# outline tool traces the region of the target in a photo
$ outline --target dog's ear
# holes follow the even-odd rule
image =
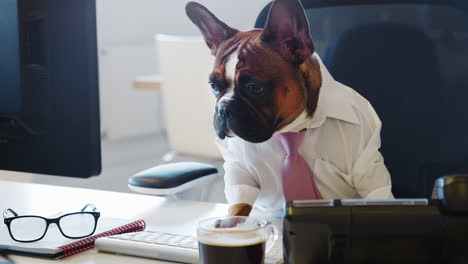
[[[231,28],[221,21],[206,8],[202,5],[195,2],[189,2],[186,6],[186,13],[190,19],[200,30],[204,37],[205,41],[210,49],[213,55],[216,55],[217,50],[223,41],[228,39],[238,32],[237,30]]]
[[[309,32],[309,26],[304,9],[299,1],[300,0],[275,0],[272,4],[264,30],[261,37],[263,41],[272,45],[288,60],[295,64],[301,64],[314,53],[314,47]]]

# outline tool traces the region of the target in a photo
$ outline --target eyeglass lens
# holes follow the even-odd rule
[[[73,237],[79,237],[88,236],[92,234],[95,228],[96,222],[94,215],[87,213],[77,213],[64,216],[60,219],[59,224],[62,231],[66,236]]]
[[[46,231],[47,225],[46,221],[41,218],[32,216],[30,217],[25,217],[17,218],[12,221],[10,225],[10,230],[11,234],[16,240],[23,241],[31,241],[39,239],[44,235]]]

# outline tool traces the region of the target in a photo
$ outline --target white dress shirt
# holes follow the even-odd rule
[[[391,179],[379,149],[381,144],[380,139],[381,122],[371,105],[368,101],[352,89],[334,80],[318,56],[314,54],[320,63],[322,82],[316,111],[312,118],[307,118],[306,113],[301,114],[298,118],[279,132],[298,131],[307,128],[306,134],[299,150],[314,174],[319,191],[324,199],[361,198],[384,199],[394,198],[391,192]],[[217,139],[218,146],[224,158],[225,180],[225,194],[229,204],[246,203],[267,211],[281,210],[284,205],[284,198],[282,188],[282,168],[285,157],[285,151],[277,137],[274,136],[267,141],[260,143],[251,143],[237,137]]]

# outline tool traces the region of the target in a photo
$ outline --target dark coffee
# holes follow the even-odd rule
[[[263,264],[264,262],[265,242],[255,244],[245,245],[235,245],[231,246],[223,245],[212,245],[206,244],[199,242],[200,264]]]

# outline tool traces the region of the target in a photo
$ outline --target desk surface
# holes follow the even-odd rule
[[[65,212],[79,210],[85,203],[93,203],[101,213],[102,217],[111,218],[119,218],[131,220],[144,219],[151,229],[162,230],[166,232],[195,235],[195,227],[198,221],[206,218],[226,215],[228,208],[226,204],[218,204],[192,201],[174,200],[151,196],[103,191],[25,183],[20,183],[0,181],[0,210],[11,208],[22,214],[48,215],[58,212]],[[103,253],[98,253],[95,249],[63,260],[47,260],[16,256],[10,256],[16,264],[29,263],[81,263],[85,264],[104,263],[139,263],[143,264],[168,263],[168,262]],[[7,228],[1,221],[0,228]]]

